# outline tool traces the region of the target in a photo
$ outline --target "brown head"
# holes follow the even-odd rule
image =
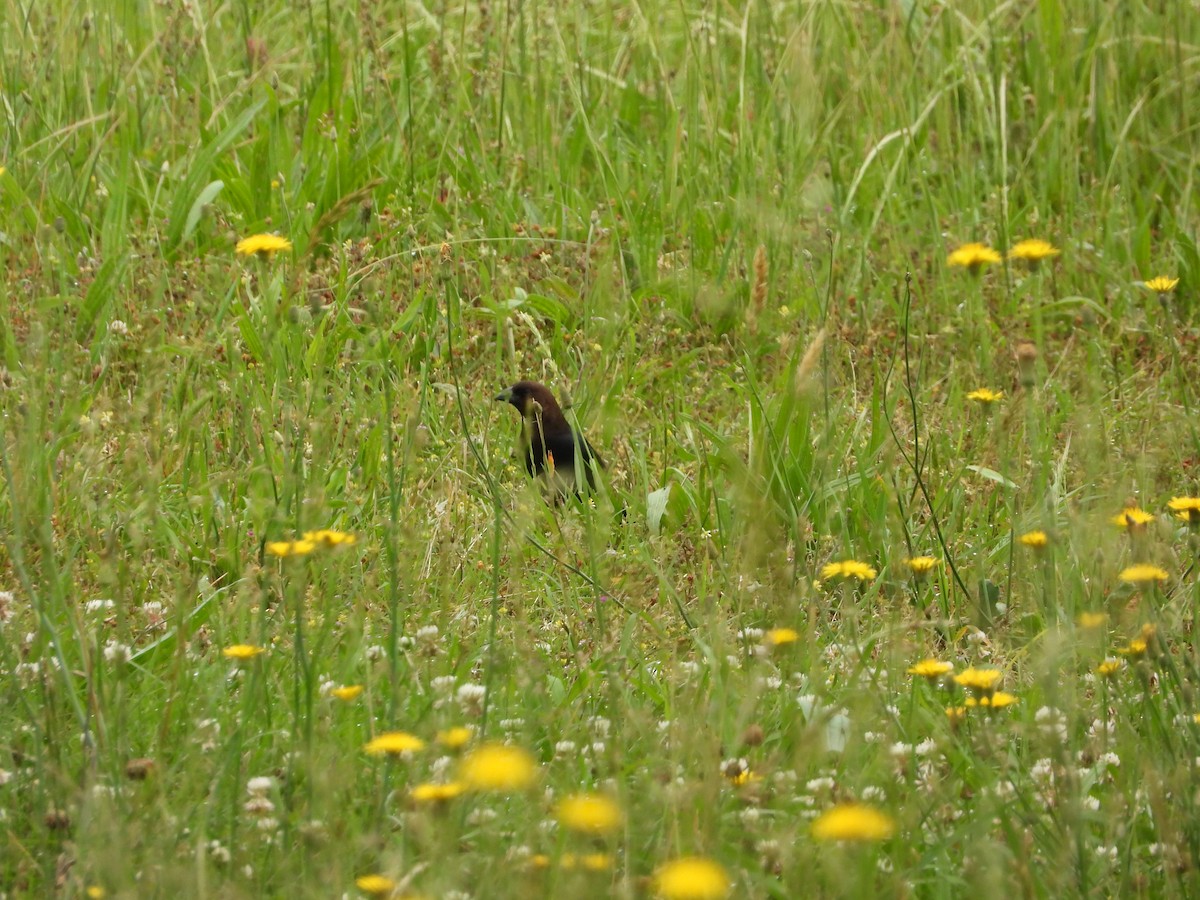
[[[521,380],[494,397],[495,401],[503,401],[513,405],[524,418],[529,419],[539,415],[544,428],[568,427],[565,418],[556,400],[550,390],[544,385],[533,381]]]

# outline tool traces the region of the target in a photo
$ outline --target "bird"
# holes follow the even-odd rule
[[[568,422],[550,389],[544,384],[522,379],[499,393],[493,400],[510,403],[522,416],[520,443],[528,475],[540,479],[557,500],[572,494],[577,496],[596,489],[595,467],[606,465],[583,435],[574,430]],[[577,468],[577,463],[584,469],[582,478]]]

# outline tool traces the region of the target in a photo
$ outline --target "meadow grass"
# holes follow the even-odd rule
[[[1197,503],[1200,446],[1194,304],[1200,279],[1200,13],[1188,0],[878,2],[404,4],[0,0],[0,252],[5,262],[0,325],[0,897],[403,897],[1195,896],[1200,889],[1200,689]],[[548,382],[609,464],[599,497],[547,505],[514,457],[517,416],[492,396],[521,377]],[[1029,237],[1061,251],[1033,266],[1006,254]],[[238,254],[237,241],[264,233],[287,238],[288,249]],[[996,249],[998,261],[959,266],[953,252],[974,241]]]

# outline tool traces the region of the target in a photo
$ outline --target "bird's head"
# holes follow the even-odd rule
[[[520,381],[501,392],[495,397],[495,401],[502,401],[513,405],[526,419],[540,412],[556,411],[558,407],[549,389],[542,384],[530,381]]]

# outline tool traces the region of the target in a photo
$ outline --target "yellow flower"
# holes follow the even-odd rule
[[[977,699],[973,697],[966,698],[964,705],[969,708],[972,707],[986,707],[994,709],[1000,709],[1019,702],[1019,698],[1012,694],[1001,691],[997,691],[989,696],[985,695]]]
[[[335,687],[329,690],[330,695],[339,700],[346,702],[351,702],[359,697],[365,688],[361,685],[348,685]]]
[[[1135,507],[1127,507],[1109,521],[1123,529],[1138,529],[1143,527],[1154,520],[1154,515]]]
[[[1167,276],[1158,276],[1145,282],[1145,287],[1161,296],[1173,292],[1179,281],[1178,277],[1173,279]]]
[[[469,742],[473,734],[473,729],[468,726],[458,726],[439,731],[436,736],[437,742],[448,749],[453,750],[459,750]]]
[[[1145,655],[1148,648],[1148,644],[1147,640],[1140,638],[1136,638],[1130,640],[1125,647],[1117,649],[1117,653],[1132,659],[1138,659]]]
[[[236,644],[223,649],[222,654],[229,659],[239,661],[246,661],[266,652],[264,648],[248,644]]]
[[[1101,676],[1106,678],[1110,678],[1118,672],[1123,666],[1123,662],[1119,659],[1107,658],[1096,667],[1096,673]]]
[[[908,668],[907,674],[926,678],[933,681],[952,671],[954,667],[953,663],[927,658]]]
[[[858,841],[862,842],[881,841],[891,837],[895,831],[895,822],[890,816],[872,807],[857,803],[844,803],[833,807],[820,815],[813,823],[811,829],[812,837],[822,841]]]
[[[269,258],[279,251],[292,249],[292,243],[287,239],[277,235],[269,234],[257,234],[241,239],[236,246],[236,254],[247,256],[259,254]]]
[[[957,684],[978,694],[992,694],[1003,677],[1002,671],[995,669],[982,669],[971,667],[955,676],[954,679]]]
[[[930,572],[939,564],[939,560],[931,556],[919,556],[917,557],[909,558],[906,562],[910,570],[914,575],[919,576],[927,575]]]
[[[410,798],[420,803],[444,803],[461,795],[465,792],[466,788],[461,782],[450,782],[448,783],[424,783],[413,787],[410,791]]]
[[[356,535],[334,530],[323,529],[304,533],[303,541],[329,548],[353,545],[357,540]]]
[[[1176,518],[1191,525],[1200,524],[1200,498],[1192,497],[1175,497],[1168,502],[1168,506],[1175,514]]]
[[[1150,564],[1139,564],[1125,568],[1119,575],[1120,580],[1127,583],[1138,585],[1166,581],[1169,576],[1165,570]]]
[[[370,874],[356,878],[355,883],[359,890],[372,897],[382,897],[393,893],[397,886],[396,882],[385,876],[377,874]]]
[[[996,391],[986,388],[980,388],[970,392],[966,395],[966,399],[977,402],[985,406],[989,406],[1003,398],[1004,394],[1000,391]]]
[[[105,888],[99,885],[91,885],[86,888],[85,893],[86,897],[90,900],[102,900],[107,896],[107,892]],[[0,168],[0,174],[3,174],[3,168]]]
[[[867,564],[853,560],[846,560],[828,564],[821,570],[821,577],[826,580],[840,577],[847,579],[853,578],[862,581],[868,581],[874,579],[877,575],[877,571]]]
[[[372,755],[407,755],[425,748],[425,742],[419,738],[406,732],[394,731],[382,733],[367,743],[364,748],[365,752]]]
[[[1108,620],[1108,615],[1103,612],[1082,612],[1077,619],[1077,623],[1081,628],[1088,629],[1095,629],[1104,626]]]
[[[965,719],[967,710],[964,705],[955,707],[947,707],[945,710],[946,716],[952,725],[956,725]]]
[[[531,786],[537,778],[537,765],[534,759],[527,751],[515,746],[490,742],[477,748],[463,758],[459,777],[468,787],[478,791],[509,792],[522,790]]]
[[[1059,255],[1061,251],[1048,242],[1040,239],[1026,239],[1019,242],[1010,248],[1008,255],[1009,259],[1020,260],[1031,266],[1035,266],[1044,259]]]
[[[661,866],[654,874],[653,887],[655,894],[665,900],[720,900],[727,897],[731,886],[729,877],[723,867],[714,861],[703,857],[683,857],[671,861]]]
[[[764,636],[764,643],[770,646],[779,646],[794,643],[798,640],[799,635],[796,630],[789,628],[776,628],[768,631]]]
[[[590,794],[584,793],[569,796],[563,799],[557,804],[555,816],[561,825],[568,829],[586,834],[599,835],[610,833],[620,828],[624,819],[620,806],[610,797],[600,794]]]
[[[1002,262],[1002,257],[998,252],[978,242],[964,244],[951,253],[947,260],[947,265],[954,267],[965,267],[973,274],[977,273],[985,265]]]
[[[316,546],[311,540],[295,540],[293,541],[277,541],[267,542],[265,546],[266,551],[272,555],[282,558],[307,555],[315,550]]]
[[[1048,545],[1049,537],[1045,531],[1035,530],[1020,535],[1018,539],[1021,544],[1032,549],[1043,549]]]
[[[579,859],[580,865],[586,870],[594,872],[608,871],[612,868],[613,862],[611,855],[601,853],[591,853],[582,855]]]

